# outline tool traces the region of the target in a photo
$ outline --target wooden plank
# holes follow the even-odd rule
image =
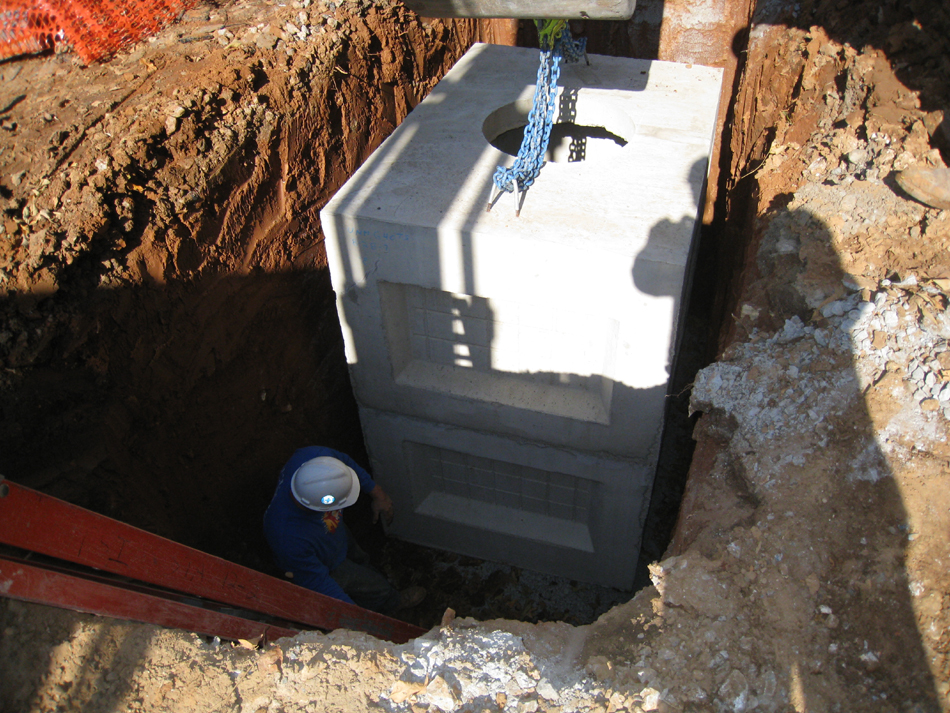
[[[123,587],[11,560],[0,556],[0,593],[14,599],[64,608],[82,612],[176,628],[222,638],[271,641],[282,637],[296,635],[296,631],[195,606],[163,597],[127,589]]]
[[[424,633],[422,628],[320,594],[194,549],[46,495],[4,479],[0,485],[0,542],[174,590],[287,620],[323,630],[348,629],[363,631],[379,638],[401,643]]]

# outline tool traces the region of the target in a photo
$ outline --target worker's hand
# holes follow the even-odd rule
[[[377,484],[373,490],[369,493],[372,499],[373,524],[377,523],[382,514],[384,523],[388,526],[392,523],[394,515],[394,507],[392,501],[379,485]]]

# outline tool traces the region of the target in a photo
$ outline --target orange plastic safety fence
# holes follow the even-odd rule
[[[54,37],[58,30],[55,25],[55,20],[46,12],[33,3],[22,0],[0,0],[0,60],[19,55],[41,52],[53,48]]]
[[[0,59],[51,49],[58,42],[69,42],[85,63],[107,58],[119,50],[155,33],[194,4],[198,0],[0,0]]]

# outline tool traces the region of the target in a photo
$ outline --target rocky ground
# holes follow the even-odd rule
[[[915,165],[943,166],[940,107],[950,108],[946,12],[938,3],[805,3],[789,18],[765,2],[752,31],[725,157],[733,165],[725,193],[729,223],[746,234],[719,359],[696,375],[691,393],[698,442],[675,536],[665,557],[650,567],[652,584],[587,625],[446,617],[424,637],[399,647],[350,632],[306,633],[263,648],[0,600],[0,710],[211,710],[836,711],[950,711],[950,257],[950,213],[921,206],[898,189],[893,172]],[[6,206],[0,253],[3,287],[3,474],[222,555],[267,567],[252,536],[226,536],[260,515],[210,474],[220,472],[264,503],[272,482],[260,482],[303,437],[345,448],[354,413],[343,397],[348,388],[328,304],[310,297],[326,280],[322,254],[310,238],[319,206],[430,86],[475,33],[470,26],[419,23],[397,7],[356,3],[286,6],[257,4],[197,9],[192,20],[102,67],[82,71],[68,55],[4,65],[0,181]],[[487,590],[491,597],[510,590],[503,574]],[[303,359],[317,379],[294,378]]]

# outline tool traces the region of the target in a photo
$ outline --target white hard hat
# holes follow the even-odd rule
[[[336,458],[323,456],[304,462],[293,475],[290,488],[296,500],[306,508],[317,511],[330,511],[345,508],[355,503],[359,495],[360,489],[358,477],[354,470]]]

